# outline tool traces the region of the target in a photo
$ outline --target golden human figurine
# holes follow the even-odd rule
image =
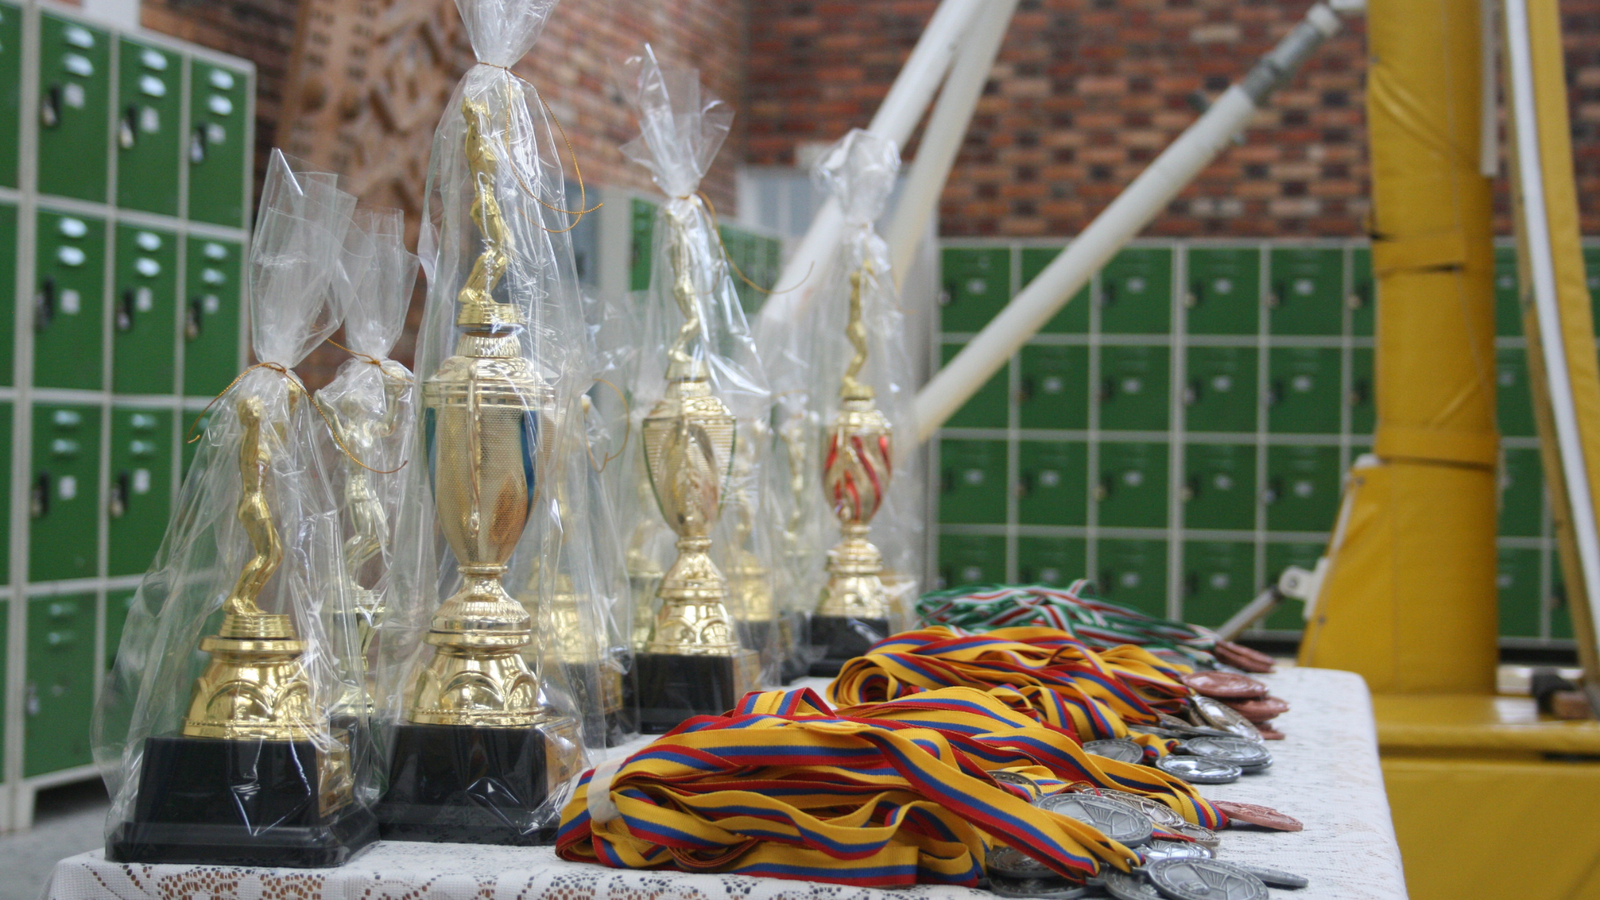
[[[241,493],[237,509],[238,518],[254,550],[254,555],[247,561],[224,604],[229,616],[258,617],[264,615],[255,600],[281,564],[283,551],[266,495],[266,480],[271,462],[271,453],[261,435],[263,408],[259,398],[250,396],[241,400],[237,407],[239,421],[243,429],[240,452]]]
[[[855,351],[842,379],[841,398],[847,400],[870,400],[874,398],[874,391],[870,386],[859,382],[858,376],[866,361],[868,353],[868,333],[862,310],[862,282],[864,277],[871,277],[870,265],[850,274],[851,290],[846,335]]]
[[[507,233],[495,187],[500,162],[499,147],[494,138],[483,133],[492,116],[486,103],[465,99],[462,110],[465,121],[464,153],[473,179],[473,200],[468,215],[480,233],[482,247],[458,296],[461,307],[458,324],[481,321],[483,317],[482,305],[495,303],[491,294],[508,266]]]

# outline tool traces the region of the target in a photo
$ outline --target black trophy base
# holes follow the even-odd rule
[[[760,674],[759,656],[754,651],[744,650],[732,656],[662,654],[643,652],[635,656],[633,684],[638,711],[640,732],[644,734],[664,734],[687,719],[700,715],[719,715],[732,709],[746,692],[759,688]]]
[[[505,728],[452,725],[403,724],[396,727],[388,790],[374,810],[384,840],[473,843],[520,846],[552,844],[557,827],[556,812],[541,810],[552,782],[565,782],[568,766],[552,756],[557,752],[542,729],[533,727]],[[564,738],[576,747],[576,727]]]
[[[629,742],[637,732],[636,717],[632,710],[624,708],[607,711],[605,715],[605,723],[604,746],[608,748],[614,748]]]
[[[864,655],[872,645],[889,636],[890,628],[888,619],[812,615],[810,623],[812,645],[822,651],[822,658],[810,664],[809,673],[812,677],[836,677],[848,660]]]
[[[369,811],[346,798],[335,810],[321,810],[323,769],[317,748],[309,741],[237,740],[174,736],[146,739],[133,818],[120,824],[107,841],[106,856],[116,862],[207,864],[312,868],[332,867],[347,863],[378,838],[377,826]]]

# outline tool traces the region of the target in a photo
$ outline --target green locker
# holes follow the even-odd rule
[[[1006,539],[1002,536],[941,534],[939,538],[939,576],[942,588],[968,584],[986,584],[1003,583],[1006,579]]]
[[[1083,334],[1089,331],[1090,286],[1085,285],[1070,300],[1040,331],[1045,334]],[[1063,248],[1030,247],[1021,249],[1021,283],[1018,287],[1018,291],[1025,287],[1057,257]]]
[[[1188,347],[1187,352],[1187,383],[1185,389],[1185,426],[1188,431],[1211,432],[1252,433],[1256,431],[1259,404],[1258,377],[1258,351],[1254,348],[1232,347]]]
[[[1219,334],[1252,335],[1257,333],[1260,302],[1260,251],[1257,247],[1213,248],[1192,248],[1188,253],[1188,283],[1185,301],[1187,308],[1187,331],[1192,334]]]
[[[1182,621],[1212,627],[1221,625],[1254,597],[1254,571],[1255,547],[1252,543],[1234,542],[1190,541],[1184,544],[1184,567]]]
[[[89,216],[41,211],[37,215],[34,326],[34,385],[42,387],[103,390],[103,343],[105,222]]]
[[[171,394],[174,389],[174,337],[177,296],[177,235],[165,231],[119,224],[116,233],[115,279],[112,295],[113,348],[112,391],[124,394]]]
[[[94,594],[37,597],[28,601],[23,775],[28,778],[92,763],[89,725],[93,710],[94,685],[98,677],[95,655],[96,612]]]
[[[113,408],[112,412],[108,510],[108,577],[141,574],[147,570],[163,537],[171,509],[172,414],[169,410]]]
[[[1503,453],[1504,462],[1500,474],[1500,505],[1498,534],[1503,536],[1536,537],[1543,533],[1543,495],[1542,464],[1539,450],[1526,448],[1506,448]]]
[[[1006,428],[1009,424],[1009,366],[1002,366],[970,399],[947,420],[944,427],[951,428]],[[965,344],[942,344],[941,349],[941,363],[946,364],[958,354]]]
[[[1600,333],[1600,247],[1584,247],[1582,251],[1586,274],[1586,284],[1591,296],[1592,316],[1598,333]]]
[[[1188,444],[1185,449],[1185,483],[1180,495],[1185,502],[1184,513],[1185,528],[1193,529],[1249,530],[1255,528],[1256,491],[1256,446],[1252,444]]]
[[[1099,511],[1098,524],[1103,527],[1138,527],[1161,528],[1167,526],[1168,464],[1168,446],[1161,443],[1106,442],[1100,446],[1099,481],[1095,494]]]
[[[1343,283],[1343,251],[1335,248],[1273,248],[1269,255],[1269,287],[1270,332],[1279,335],[1340,335],[1343,330],[1343,307],[1347,299]]]
[[[41,193],[103,203],[107,200],[107,155],[109,146],[110,74],[110,37],[106,32],[48,13],[40,13],[37,191]]]
[[[181,469],[182,478],[186,479],[187,475],[202,442],[200,439],[190,440],[194,436],[203,435],[216,409],[206,410],[184,410],[180,417],[179,449],[182,459]]]
[[[1271,543],[1266,545],[1265,559],[1266,567],[1266,584],[1274,584],[1285,569],[1294,565],[1312,572],[1326,549],[1325,544],[1296,542],[1292,543]],[[1304,605],[1299,602],[1289,601],[1283,603],[1259,625],[1268,630],[1299,632],[1305,628]]]
[[[1376,284],[1371,265],[1371,253],[1369,248],[1353,248],[1351,252],[1352,282],[1347,302],[1351,309],[1351,334],[1361,337],[1374,336],[1377,298]]]
[[[1502,436],[1537,436],[1525,350],[1514,348],[1497,348],[1496,353],[1497,409],[1498,426]]]
[[[946,333],[978,332],[1011,298],[1010,271],[1010,249],[1003,248],[946,248],[942,254],[942,282],[944,289],[942,297],[941,330]]]
[[[1006,522],[1008,485],[1007,443],[1003,441],[947,440],[940,443],[941,489],[939,504],[939,521],[945,523],[1002,524]]]
[[[105,605],[105,626],[104,665],[107,672],[113,667],[128,615],[137,592],[132,590],[107,591]]]
[[[1086,540],[1079,538],[1018,537],[1018,578],[1020,583],[1041,584],[1062,587],[1086,576]]]
[[[239,332],[242,295],[242,248],[237,243],[190,236],[187,242],[185,269],[184,346],[184,394],[190,396],[211,398],[228,386],[240,370]]]
[[[0,549],[0,570],[0,584],[8,584],[10,580],[9,556],[11,493],[11,478],[0,478],[0,510],[5,510],[6,514],[0,517]],[[0,402],[0,472],[10,473],[13,448],[13,405],[9,402]]]
[[[637,291],[649,290],[652,261],[654,223],[657,205],[635,197],[630,204],[631,222],[630,290]]]
[[[1350,430],[1353,435],[1370,435],[1374,433],[1376,418],[1374,350],[1366,348],[1352,349],[1350,385],[1345,400],[1350,409]]]
[[[116,122],[117,172],[117,206],[170,216],[179,215],[179,176],[182,148],[181,119],[181,58],[178,54],[123,38],[119,44],[119,71]]]
[[[101,410],[94,406],[35,404],[32,416],[33,435],[30,492],[29,582],[94,577],[97,567],[99,495],[98,483]]]
[[[1103,346],[1101,350],[1100,379],[1100,429],[1112,431],[1163,431],[1168,430],[1170,418],[1170,349],[1165,346]]]
[[[1166,617],[1167,577],[1167,546],[1166,541],[1107,539],[1098,543],[1098,574],[1096,585],[1104,598],[1114,603],[1134,607],[1154,616]]]
[[[1021,379],[1019,405],[1021,427],[1031,429],[1055,429],[1082,430],[1088,428],[1088,348],[1083,346],[1054,346],[1032,345],[1023,347],[1020,356]]]
[[[18,211],[14,205],[0,203],[0,296],[5,302],[0,305],[0,386],[12,386],[14,379],[14,357],[16,264],[18,251]]]
[[[1494,251],[1494,285],[1496,332],[1497,336],[1519,336],[1523,334],[1516,250],[1512,247],[1496,247]]]
[[[1568,600],[1562,580],[1560,565],[1552,558],[1552,583],[1549,595],[1545,601],[1549,608],[1549,638],[1569,640],[1574,636],[1568,606]]]
[[[22,47],[22,10],[12,3],[0,3],[0,186],[15,188],[19,186],[18,177],[21,103]]]
[[[1109,261],[1102,272],[1100,285],[1101,331],[1107,334],[1168,334],[1171,329],[1171,314],[1173,253],[1169,247],[1137,247],[1122,250]]]
[[[1267,526],[1270,531],[1326,532],[1333,528],[1339,504],[1342,475],[1338,447],[1298,446],[1273,446],[1268,448],[1266,490],[1264,500],[1267,506]]]
[[[252,150],[248,143],[247,111],[250,86],[247,76],[242,72],[197,60],[190,60],[190,129],[187,152],[189,167],[188,217],[195,220],[233,227],[245,227],[246,192],[250,189],[246,175],[247,156]]]
[[[9,672],[7,661],[9,644],[9,603],[6,599],[0,598],[0,672]],[[5,746],[7,714],[7,695],[9,691],[0,690],[0,746]]]
[[[1021,524],[1079,526],[1086,524],[1087,474],[1087,444],[1080,442],[1022,441],[1019,446],[1018,519]]]
[[[1540,579],[1541,551],[1534,549],[1499,547],[1498,552],[1496,577],[1499,613],[1499,635],[1507,637],[1540,637]]]
[[[1309,433],[1338,434],[1341,421],[1341,353],[1336,348],[1271,348],[1268,363],[1268,429],[1275,433]]]

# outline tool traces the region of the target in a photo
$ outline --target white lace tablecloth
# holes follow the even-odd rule
[[[53,874],[44,900],[516,900],[881,900],[935,896],[944,900],[994,900],[988,892],[954,888],[926,887],[886,891],[763,878],[617,870],[557,860],[551,848],[510,848],[478,845],[381,842],[341,869],[303,870],[110,863],[99,850],[61,860]],[[1224,832],[1218,858],[1295,872],[1312,880],[1309,889],[1273,894],[1303,900],[1402,900],[1406,896],[1400,857],[1384,792],[1369,695],[1360,676],[1339,671],[1289,668],[1265,679],[1294,708],[1277,721],[1287,740],[1270,743],[1276,762],[1270,769],[1228,785],[1202,787],[1205,797],[1269,805],[1304,822],[1305,830],[1294,834],[1234,828]]]

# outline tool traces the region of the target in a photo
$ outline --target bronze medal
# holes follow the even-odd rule
[[[1300,831],[1304,828],[1302,823],[1269,807],[1252,804],[1218,800],[1211,801],[1213,806],[1228,815],[1230,819],[1240,822],[1280,831]]]
[[[1230,641],[1219,640],[1211,651],[1220,660],[1234,667],[1257,673],[1267,673],[1274,671],[1274,660],[1269,656],[1253,649]]]
[[[1201,671],[1180,676],[1184,684],[1199,694],[1218,699],[1246,699],[1265,697],[1268,692],[1267,685],[1248,676],[1224,672],[1209,672]]]
[[[1277,697],[1266,696],[1257,698],[1242,700],[1224,700],[1225,703],[1250,721],[1258,724],[1269,720],[1288,711],[1290,707],[1287,702]]]

